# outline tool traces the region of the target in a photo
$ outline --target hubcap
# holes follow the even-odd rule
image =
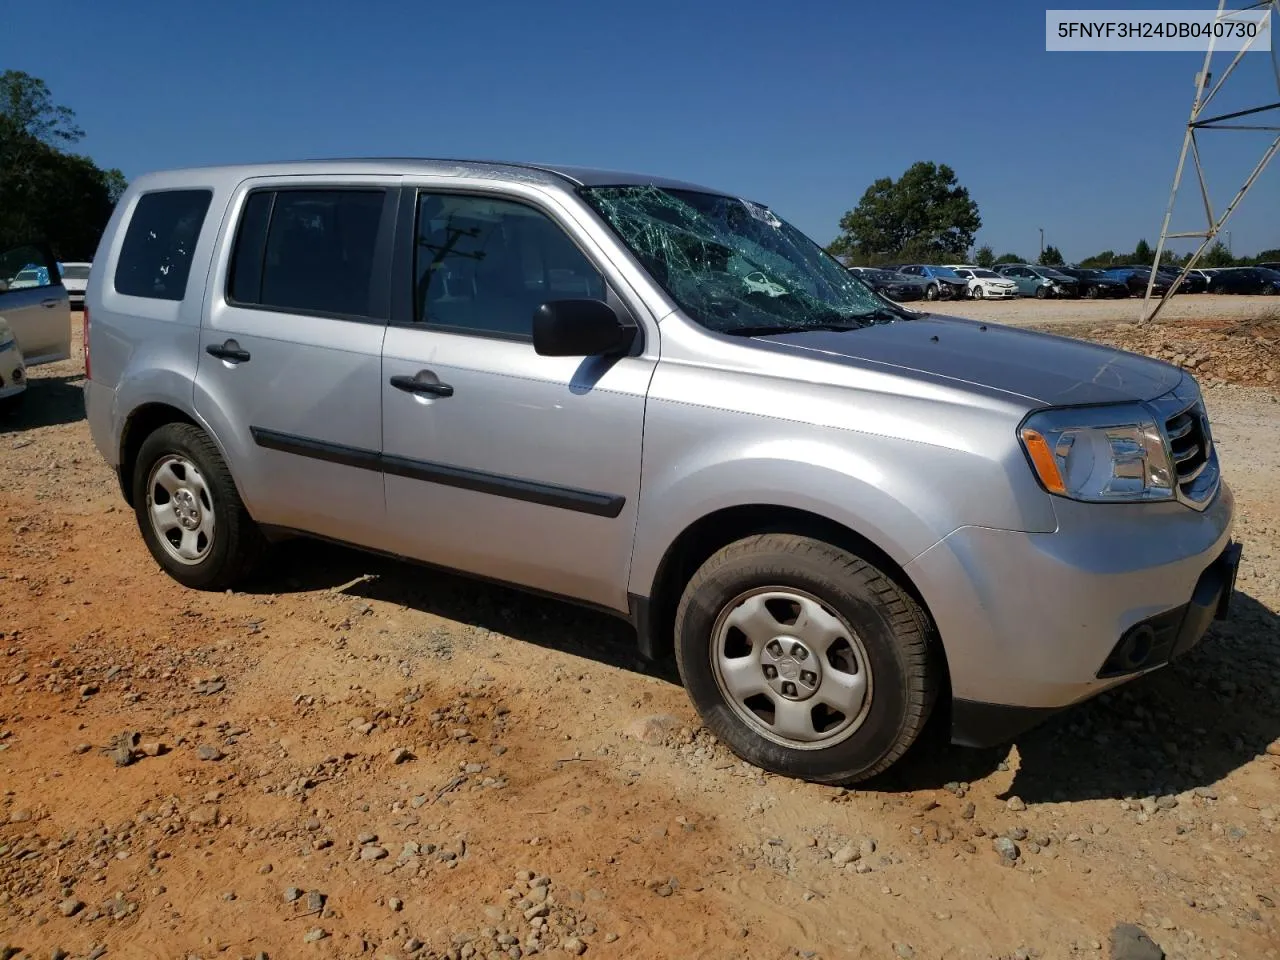
[[[862,725],[871,703],[872,685],[867,655],[861,640],[842,618],[809,593],[791,587],[767,587],[743,593],[724,607],[712,628],[711,662],[718,687],[730,707],[751,729],[772,741],[796,749],[828,748],[852,735]]]
[[[208,485],[197,467],[187,458],[171,453],[157,461],[149,474],[147,488],[147,511],[153,531],[168,555],[180,563],[193,566],[206,558],[213,545],[215,529],[215,514]]]

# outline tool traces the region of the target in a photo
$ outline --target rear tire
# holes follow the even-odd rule
[[[971,288],[971,299],[984,299],[986,294],[980,285]]]
[[[188,423],[170,423],[159,428],[144,440],[135,464],[132,486],[135,515],[143,537],[154,559],[173,578],[188,587],[205,590],[225,590],[250,575],[266,551],[266,539],[245,509],[229,471],[215,444],[203,431]]]
[[[904,590],[878,569],[846,551],[825,542],[796,535],[771,533],[748,537],[724,547],[704,563],[687,584],[675,617],[677,665],[686,688],[706,727],[741,758],[770,772],[827,784],[849,783],[876,776],[900,758],[922,732],[935,701],[942,671],[931,641],[934,632],[925,613]]]

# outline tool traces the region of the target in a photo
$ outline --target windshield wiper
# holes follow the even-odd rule
[[[736,336],[763,336],[787,333],[798,333],[812,331],[848,331],[864,329],[868,324],[856,322],[822,322],[824,323],[763,325],[745,326],[724,330],[723,333]]]

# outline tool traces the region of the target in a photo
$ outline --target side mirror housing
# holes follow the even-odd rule
[[[563,299],[543,303],[534,313],[532,330],[533,344],[537,354],[547,356],[593,356],[625,353],[631,346],[636,336],[636,327],[623,323],[613,308],[602,300],[588,299]]]

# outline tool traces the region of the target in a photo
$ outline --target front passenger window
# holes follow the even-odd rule
[[[523,203],[491,197],[424,193],[419,196],[415,253],[415,322],[518,339],[531,337],[533,313],[543,302],[559,299],[604,299],[604,278],[559,226],[546,215]]]

